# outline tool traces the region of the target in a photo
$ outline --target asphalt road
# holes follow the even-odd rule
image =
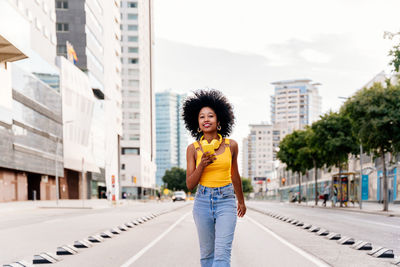
[[[278,213],[278,214],[291,217],[298,220],[318,226],[343,235],[352,237],[358,240],[370,241],[373,245],[386,247],[394,250],[396,256],[400,256],[400,217],[391,217],[380,215],[352,212],[344,211],[333,209],[316,208],[300,206],[292,204],[273,202],[248,202],[249,206]]]
[[[123,223],[153,212],[172,210],[131,229],[86,249],[80,249],[77,255],[63,256],[61,261],[48,266],[125,266],[200,266],[199,251],[197,235],[191,212],[193,207],[190,203],[138,203],[122,207],[91,210],[32,210],[15,213],[0,213],[0,265],[23,259],[28,261],[32,260],[34,254],[42,252],[55,252],[58,246],[71,244],[75,241],[111,228]],[[300,266],[392,266],[389,260],[372,258],[364,252],[355,250],[318,236],[302,229],[280,221],[250,209],[245,217],[238,219],[232,253],[232,266]],[[297,208],[293,213],[318,223],[326,221],[326,213],[321,209],[321,217],[316,215],[315,209],[286,206],[272,203],[249,202],[248,205],[264,209],[276,209],[284,215]],[[338,214],[347,217],[360,220],[359,214]],[[391,223],[377,218],[372,225]],[[7,218],[2,215],[8,214]]]

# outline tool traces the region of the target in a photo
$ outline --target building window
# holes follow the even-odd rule
[[[134,135],[129,135],[129,140],[138,141],[140,140],[140,135],[136,134],[132,134]]]
[[[58,23],[57,22],[56,27],[57,32],[68,32],[69,30],[69,24],[67,23]]]
[[[129,2],[127,3],[129,8],[137,8],[137,2]]]
[[[128,25],[128,31],[137,31],[138,29],[138,25]]]
[[[138,148],[122,148],[122,154],[125,155],[129,154],[134,155],[140,155],[140,149]]]
[[[67,10],[68,8],[68,1],[64,0],[57,0],[56,3],[56,9],[58,9]]]
[[[124,170],[125,170],[125,164],[121,164],[121,169]]]
[[[138,64],[138,58],[129,58],[128,61],[129,64]]]
[[[128,14],[128,20],[137,20],[138,19],[138,15],[136,14]]]
[[[128,41],[131,42],[138,42],[138,36],[128,36]]]
[[[138,53],[138,47],[128,47],[128,52],[131,53]]]

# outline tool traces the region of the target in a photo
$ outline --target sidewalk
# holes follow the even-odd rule
[[[353,204],[349,203],[347,207],[340,207],[340,203],[336,203],[336,207],[332,207],[332,201],[327,201],[326,207],[322,206],[323,199],[318,201],[318,206],[315,206],[315,201],[311,201],[299,203],[292,203],[286,202],[286,204],[291,205],[297,205],[306,206],[312,208],[330,209],[335,210],[340,210],[352,212],[366,213],[371,214],[390,216],[400,217],[400,205],[398,204],[389,203],[389,211],[385,212],[383,210],[383,204],[371,202],[362,202],[362,210],[357,203]]]
[[[0,213],[14,211],[38,209],[42,208],[57,209],[105,209],[114,207],[111,201],[104,199],[86,199],[84,200],[78,199],[76,200],[59,200],[58,203],[54,200],[25,201],[0,202]],[[129,200],[123,199],[125,200],[119,200],[115,206],[131,205],[140,201]]]

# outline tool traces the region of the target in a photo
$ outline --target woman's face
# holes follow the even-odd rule
[[[199,128],[204,132],[202,133],[207,133],[217,131],[217,129],[218,123],[216,114],[213,109],[212,109],[209,107],[204,107],[200,110],[198,118]]]

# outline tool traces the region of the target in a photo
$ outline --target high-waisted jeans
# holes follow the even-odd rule
[[[193,215],[199,237],[201,265],[203,267],[223,267],[230,266],[231,251],[237,217],[236,199],[232,184],[222,187],[212,188],[199,185],[196,194],[193,211]]]

